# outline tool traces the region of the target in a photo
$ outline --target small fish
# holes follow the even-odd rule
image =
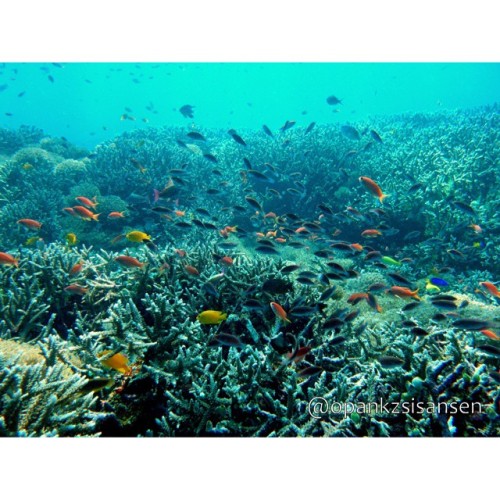
[[[500,338],[496,333],[489,329],[481,329],[480,332],[487,337],[493,340],[500,340]]]
[[[453,205],[460,210],[465,213],[469,215],[475,215],[475,210],[469,205],[463,202],[459,201],[452,201]]]
[[[219,324],[223,321],[227,319],[227,313],[219,311],[213,310],[205,310],[197,315],[196,319],[202,324],[206,325],[210,325]]]
[[[305,131],[304,135],[306,135],[311,132],[314,127],[316,124],[316,122],[314,122],[310,123],[310,124]]]
[[[234,335],[226,333],[220,333],[216,335],[209,341],[208,346],[211,347],[216,347],[220,346],[241,348],[245,345],[240,338]]]
[[[452,325],[453,327],[460,328],[468,330],[478,331],[490,328],[492,323],[490,321],[471,318],[463,318],[465,319],[460,319],[453,322]]]
[[[85,206],[89,208],[95,209],[98,204],[97,199],[96,201],[96,196],[91,200],[85,197],[81,196],[75,198],[78,202]]]
[[[30,170],[35,167],[30,163],[24,163],[21,168],[26,171]]]
[[[186,118],[194,118],[194,106],[190,105],[183,105],[179,110],[180,113]]]
[[[212,154],[208,153],[204,153],[203,156],[204,158],[213,163],[218,163],[218,161],[216,157]]]
[[[361,138],[359,132],[353,127],[349,125],[343,125],[345,126],[341,126],[341,133],[346,137],[351,140],[360,140]]]
[[[377,142],[382,143],[383,141],[379,134],[374,130],[370,130],[370,134],[373,139]]]
[[[236,142],[241,145],[244,146],[246,146],[247,145],[245,141],[233,130],[232,129],[228,131],[228,132],[235,141]]]
[[[411,310],[412,310],[421,305],[421,302],[411,302],[407,304],[401,309],[403,312],[407,312]]]
[[[384,263],[390,265],[397,266],[401,266],[402,264],[402,262],[396,260],[391,257],[387,256],[382,256],[380,260]]]
[[[441,300],[432,300],[431,303],[434,306],[441,309],[449,310],[453,310],[458,308],[457,304],[453,301],[439,299]]]
[[[77,237],[75,233],[67,233],[65,237],[66,240],[69,246],[73,246],[76,245],[77,241]]]
[[[10,254],[4,252],[0,252],[0,265],[6,265],[18,267],[18,259],[17,259]]]
[[[273,137],[274,137],[274,136],[271,130],[264,124],[262,127],[263,130],[268,136]]]
[[[272,310],[276,317],[287,323],[291,323],[291,322],[288,318],[286,312],[281,305],[275,302],[270,302],[270,306]]]
[[[283,126],[279,129],[283,132],[293,127],[296,123],[296,121],[291,120],[287,120]]]
[[[434,285],[438,286],[442,286],[446,287],[450,286],[448,282],[445,280],[441,278],[437,277],[433,277],[428,281]]]
[[[347,301],[349,303],[352,305],[356,305],[358,303],[363,300],[366,300],[368,296],[367,295],[366,293],[355,293],[351,294]]]
[[[125,216],[125,211],[120,212],[114,211],[112,212],[110,212],[107,217],[109,219],[115,219],[124,218]],[[157,208],[156,206],[155,208]]]
[[[419,301],[422,299],[418,296],[418,290],[420,289],[417,289],[413,291],[406,287],[394,286],[392,286],[388,291],[388,293],[390,293],[401,298],[412,298]]]
[[[116,353],[110,357],[101,361],[102,365],[115,370],[125,375],[129,375],[132,371],[128,358],[124,354],[120,353]],[[98,354],[98,357],[101,358],[105,357],[113,351],[106,350]]]
[[[328,319],[327,319],[321,328],[326,331],[334,329],[335,330],[339,330],[344,326],[345,322],[345,321],[340,318],[336,317],[332,317]]]
[[[65,291],[70,294],[82,296],[88,293],[89,289],[80,285],[76,284],[72,284],[64,288],[64,292]]]
[[[409,287],[411,286],[411,282],[403,276],[397,273],[388,273],[388,275],[391,279],[397,283],[408,286]]]
[[[17,224],[23,225],[23,226],[33,230],[39,230],[43,224],[38,221],[31,219],[18,219]]]
[[[76,263],[70,268],[69,273],[72,276],[74,276],[78,274],[82,271],[84,265],[84,261],[80,261]]]
[[[490,294],[494,297],[499,298],[500,298],[500,291],[493,283],[486,281],[482,282],[479,282],[479,285],[486,290]]]
[[[378,303],[375,296],[369,292],[366,295],[366,301],[370,307],[374,309],[378,312],[380,313],[382,312],[382,308],[381,307]]]
[[[249,204],[254,208],[260,211],[262,211],[262,207],[260,203],[254,198],[250,196],[245,196],[245,199],[247,202]]]
[[[429,332],[422,328],[417,326],[416,326],[411,329],[411,333],[418,336],[425,336],[429,334]]]
[[[135,267],[141,268],[146,265],[146,264],[133,257],[125,255],[119,255],[121,256],[117,256],[114,260],[124,267],[132,268]]]
[[[404,364],[404,360],[401,359],[397,357],[388,355],[381,355],[383,356],[379,356],[378,360],[382,367],[387,368],[393,368],[402,366]]]
[[[184,268],[190,275],[196,276],[200,275],[200,274],[199,270],[195,267],[191,265],[185,265]]]
[[[139,231],[131,231],[125,235],[128,240],[136,243],[149,242],[151,241],[151,237],[147,234],[143,232]]]
[[[383,193],[379,185],[374,181],[368,177],[363,176],[359,177],[359,182],[361,182],[367,189],[371,194],[379,199],[380,203],[383,203],[383,201],[388,195]]]
[[[56,82],[55,81],[55,80],[52,75],[48,75],[48,80],[52,83]]]
[[[296,363],[296,364],[304,360],[307,355],[312,349],[310,346],[306,346],[298,348],[296,350],[286,353],[285,358],[288,363]]]
[[[100,214],[96,214],[91,211],[88,209],[82,206],[75,206],[73,207],[72,207],[75,214],[75,216],[79,217],[84,220],[93,220],[97,222],[100,220],[98,218]]]
[[[327,97],[326,101],[328,105],[334,105],[341,104],[342,102],[342,100],[333,95],[329,95],[331,96]]]
[[[361,234],[362,237],[367,238],[375,238],[382,235],[382,232],[376,229],[365,229]]]
[[[409,241],[415,239],[416,239],[420,236],[421,232],[422,231],[414,230],[416,231],[411,231],[411,232],[406,234],[403,238],[404,241]]]
[[[309,366],[297,372],[297,376],[301,378],[309,378],[317,376],[322,372],[324,371],[323,368],[316,366]]]
[[[194,140],[202,141],[206,141],[205,137],[202,134],[195,131],[192,131],[188,133],[187,132],[186,136]]]

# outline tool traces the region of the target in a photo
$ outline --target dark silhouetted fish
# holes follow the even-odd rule
[[[312,122],[307,128],[304,135],[305,135],[312,131],[312,130],[316,124],[316,122]]]
[[[283,126],[279,129],[283,132],[293,127],[296,123],[296,121],[291,120],[287,120]]]
[[[275,293],[279,294],[286,293],[293,290],[293,285],[288,281],[283,279],[277,278],[272,278],[265,281],[262,286],[262,291],[269,293]]]
[[[404,360],[401,359],[397,357],[388,355],[383,355],[378,358],[378,360],[382,367],[387,368],[393,368],[402,366],[404,364]]]
[[[269,136],[272,137],[274,137],[272,131],[264,124],[262,127],[264,132]]]
[[[235,141],[236,142],[241,145],[245,146],[247,145],[245,141],[232,129],[228,131],[228,132]]]
[[[378,133],[374,130],[370,130],[370,134],[373,139],[377,142],[381,143],[383,142],[382,139]]]
[[[342,101],[335,96],[334,95],[330,95],[332,96],[327,97],[326,102],[330,105],[336,105],[341,103]]]
[[[218,162],[216,157],[213,155],[209,153],[205,153],[204,155],[203,153],[203,157],[208,160],[214,163],[216,163]]]
[[[254,208],[260,211],[262,211],[262,207],[260,203],[254,198],[249,196],[245,196],[245,200]]]
[[[187,132],[186,136],[194,140],[205,141],[206,141],[205,137],[200,133],[198,132],[192,131],[188,133]]]
[[[353,127],[349,125],[345,125],[341,127],[341,133],[346,137],[349,139],[354,140],[360,140],[360,135],[358,131]]]
[[[278,252],[275,248],[266,246],[258,246],[254,249],[258,252],[264,254],[272,255],[276,255],[279,253]]]
[[[194,118],[194,106],[188,105],[183,105],[179,110],[182,115],[187,118]]]
[[[457,328],[461,328],[469,330],[477,331],[489,328],[493,325],[490,321],[470,318],[465,319],[460,319],[453,322],[452,325]]]
[[[465,213],[469,215],[475,215],[475,212],[473,208],[469,205],[460,201],[452,201],[453,205],[460,210]]]
[[[485,344],[477,346],[477,349],[495,357],[500,357],[500,348],[496,346],[488,344]]]
[[[209,342],[208,345],[211,347],[223,346],[230,347],[235,347],[239,348],[244,347],[244,343],[240,339],[240,338],[234,335],[226,333],[220,333],[212,338]]]

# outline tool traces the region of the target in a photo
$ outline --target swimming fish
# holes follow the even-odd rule
[[[77,241],[77,237],[75,233],[67,233],[65,237],[66,240],[69,246],[73,246],[76,245]]]
[[[0,265],[11,265],[17,267],[18,267],[18,259],[9,254],[4,252],[0,252]]]
[[[409,288],[396,286],[392,286],[388,291],[388,293],[390,293],[399,297],[404,298],[412,298],[419,301],[422,299],[418,296],[418,288],[414,291],[410,290]]]
[[[288,318],[286,312],[281,305],[275,302],[270,302],[270,306],[276,317],[284,321],[284,322],[291,323],[291,322]]]
[[[31,219],[20,219],[16,222],[19,224],[30,229],[37,230],[41,229],[42,224],[38,221]]]
[[[88,209],[82,206],[76,206],[72,207],[77,216],[84,220],[94,220],[98,222],[98,218],[100,214],[96,214],[91,211]]]
[[[77,201],[89,208],[95,208],[98,204],[98,203],[96,199],[97,198],[96,196],[91,200],[85,197],[81,196],[75,198]]]
[[[128,240],[134,242],[142,243],[143,242],[147,242],[151,241],[151,237],[147,234],[143,232],[139,231],[131,231],[125,235]]]
[[[183,105],[179,110],[180,113],[186,118],[194,118],[194,106],[190,105]]]
[[[274,136],[271,130],[264,124],[262,127],[264,132],[269,136],[271,137],[275,137]]]
[[[494,284],[490,282],[484,281],[485,282],[481,282],[478,284],[486,290],[493,296],[497,298],[500,298],[500,291]]]
[[[101,364],[109,368],[111,368],[125,375],[129,375],[132,371],[132,367],[129,365],[128,357],[121,353],[117,353],[106,359],[101,360]],[[113,351],[106,350],[98,354],[98,358],[102,358],[110,354]]]
[[[124,218],[125,216],[125,211],[119,212],[115,211],[108,213],[108,219],[115,219]]]
[[[333,95],[327,97],[326,102],[330,105],[334,105],[341,104],[342,100]]]
[[[205,310],[197,315],[196,319],[202,324],[208,325],[219,324],[227,318],[227,314],[220,311],[212,310]]]
[[[128,268],[136,267],[141,268],[146,264],[133,257],[125,255],[119,255],[121,256],[117,256],[114,260],[124,267],[130,267]]]
[[[72,284],[64,288],[65,291],[70,294],[75,295],[83,296],[87,293],[89,289],[80,285],[76,284]]]
[[[379,199],[380,203],[383,203],[383,201],[388,195],[383,193],[381,189],[377,183],[371,179],[365,176],[361,176],[360,178],[359,176],[359,181],[364,185],[371,194]]]
[[[359,132],[353,127],[349,125],[345,125],[341,127],[341,133],[346,137],[352,140],[360,140],[361,138]]]

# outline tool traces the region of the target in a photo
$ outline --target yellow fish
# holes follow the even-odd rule
[[[116,370],[123,374],[130,374],[132,369],[129,365],[129,361],[125,354],[117,353],[112,356],[100,362],[106,367],[115,369]],[[109,350],[105,350],[98,355],[99,358],[103,357],[113,352]]]
[[[67,234],[66,234],[65,238],[69,246],[73,246],[76,245],[77,241],[77,236],[73,233],[69,233]]]
[[[219,324],[227,318],[227,314],[220,311],[211,310],[207,310],[202,312],[198,315],[196,319],[202,324],[206,324],[210,325],[215,324]]]
[[[38,236],[33,236],[29,238],[28,238],[25,243],[26,246],[31,246],[35,245],[38,241],[42,239]]]
[[[427,279],[426,282],[426,286],[425,288],[430,291],[435,292],[440,292],[441,290],[439,287],[431,283],[430,280]]]
[[[33,167],[33,165],[29,163],[24,163],[26,164],[23,164],[21,168],[27,171],[28,170],[32,169]]]
[[[151,241],[151,237],[147,234],[143,232],[139,231],[132,231],[128,233],[127,232],[126,237],[129,241],[141,243],[143,242],[147,242]]]

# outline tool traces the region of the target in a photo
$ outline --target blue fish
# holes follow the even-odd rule
[[[430,279],[430,281],[431,283],[438,286],[449,286],[449,283],[445,280],[441,278],[435,277],[434,277]]]

